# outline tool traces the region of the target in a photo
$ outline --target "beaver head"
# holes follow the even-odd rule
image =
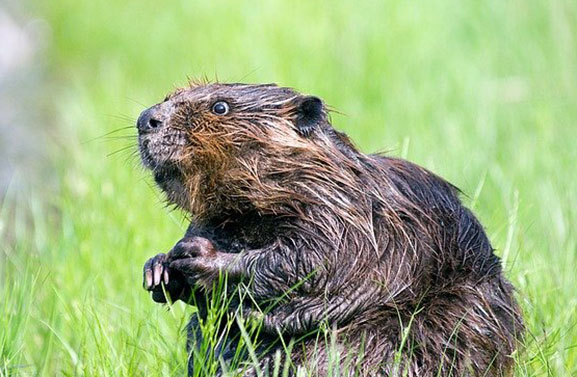
[[[311,201],[323,194],[312,189],[315,182],[325,181],[320,185],[326,191],[326,181],[339,182],[335,174],[342,176],[345,170],[339,160],[349,160],[356,150],[344,135],[330,127],[327,108],[318,97],[302,95],[291,89],[270,85],[215,84],[194,84],[187,88],[177,90],[166,97],[164,101],[142,112],[137,122],[141,158],[145,166],[152,170],[156,182],[166,194],[169,201],[201,219],[216,211],[223,211],[223,202],[229,207],[249,205],[278,214],[292,207],[298,202]]]

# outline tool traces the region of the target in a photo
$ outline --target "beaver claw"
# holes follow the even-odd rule
[[[143,287],[152,293],[152,297],[155,302],[164,303],[181,299],[187,301],[190,295],[190,287],[188,287],[181,274],[176,271],[172,271],[169,266],[169,254],[160,253],[148,260],[145,264],[143,270]]]
[[[167,260],[167,254],[161,253],[155,256],[147,261],[144,266],[143,273],[143,284],[145,289],[150,291],[160,285],[162,280],[166,286],[169,282],[169,278]]]

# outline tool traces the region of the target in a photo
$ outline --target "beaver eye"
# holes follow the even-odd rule
[[[218,115],[224,115],[228,113],[229,111],[229,104],[223,101],[217,101],[219,102],[214,103],[212,107],[212,112]]]

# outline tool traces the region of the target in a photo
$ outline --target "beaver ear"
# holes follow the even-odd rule
[[[295,123],[298,132],[303,136],[307,137],[321,124],[324,118],[324,113],[323,102],[318,97],[312,96],[301,97],[297,107],[297,115]]]

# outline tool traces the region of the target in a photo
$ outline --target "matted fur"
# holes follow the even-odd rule
[[[380,376],[503,376],[511,374],[512,354],[523,327],[520,312],[513,298],[512,287],[503,277],[501,266],[481,225],[459,200],[456,188],[427,170],[403,160],[359,152],[343,133],[333,130],[324,104],[305,133],[298,129],[298,119],[308,98],[292,90],[274,85],[261,85],[193,83],[189,88],[179,89],[153,108],[163,122],[163,128],[152,136],[140,134],[141,151],[145,164],[153,170],[157,182],[171,202],[191,214],[192,223],[185,236],[206,238],[224,253],[239,253],[235,269],[243,277],[251,299],[264,304],[276,298],[284,297],[262,317],[264,343],[274,343],[280,332],[284,338],[303,338],[290,356],[295,366],[303,366],[316,375],[327,375],[328,353],[312,337],[300,337],[325,325],[334,329],[342,349],[364,354],[353,361],[357,375]],[[225,101],[231,106],[228,114],[221,116],[210,111],[216,101]],[[261,368],[272,362],[275,347],[261,354]],[[251,303],[242,303],[250,313]]]

